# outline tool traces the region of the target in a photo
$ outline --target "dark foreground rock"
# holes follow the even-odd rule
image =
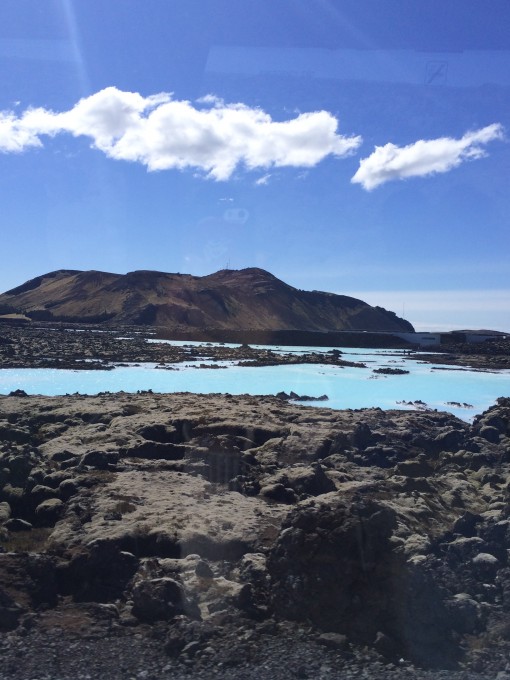
[[[49,398],[20,396],[0,397],[0,678],[169,678],[192,677],[253,678],[497,678],[504,680],[510,655],[510,399],[502,399],[470,425],[446,413],[371,409],[341,411],[297,406],[277,397],[124,394]]]

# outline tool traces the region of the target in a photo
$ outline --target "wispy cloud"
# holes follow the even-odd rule
[[[271,173],[267,173],[255,181],[255,185],[259,186],[266,185],[268,184],[271,177]]]
[[[381,146],[376,146],[374,151],[369,157],[361,159],[359,169],[352,178],[350,182],[361,184],[364,189],[369,191],[389,181],[446,172],[458,166],[465,161],[480,158],[487,155],[482,146],[494,140],[500,140],[504,138],[504,131],[502,125],[496,123],[475,131],[469,132],[459,139],[444,137],[431,140],[421,140],[403,147],[399,147],[391,143]]]
[[[238,103],[228,104],[210,94],[194,105],[190,101],[172,99],[170,94],[162,93],[146,97],[109,87],[81,100],[69,111],[55,112],[42,108],[27,109],[20,116],[11,111],[0,113],[0,152],[17,153],[43,145],[42,139],[63,133],[90,138],[94,147],[113,159],[142,163],[148,170],[189,169],[199,170],[215,180],[228,180],[240,165],[248,169],[264,169],[287,166],[303,168],[313,167],[329,155],[340,157],[352,154],[361,144],[360,136],[345,136],[338,133],[338,120],[328,111],[307,112],[287,121],[274,121],[267,112]]]

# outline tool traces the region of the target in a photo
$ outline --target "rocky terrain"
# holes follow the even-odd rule
[[[340,411],[291,405],[283,398],[218,395],[101,394],[94,397],[31,397],[18,393],[0,399],[0,678],[276,678],[438,678],[503,680],[510,676],[510,495],[510,399],[502,399],[470,425],[446,413],[371,409]]]
[[[156,337],[146,327],[136,326],[103,327],[99,325],[65,324],[53,324],[46,322],[18,322],[0,324],[0,368],[55,368],[79,370],[110,370],[123,363],[154,363],[163,367],[178,363],[201,360],[214,361],[236,361],[242,366],[267,366],[298,363],[325,364],[341,366],[362,366],[363,364],[346,360],[337,348],[326,353],[313,351],[302,355],[277,353],[269,349],[258,349],[245,343],[233,347],[218,343],[203,342],[199,345],[191,343],[177,346],[155,341]],[[455,345],[429,355],[406,348],[406,356],[423,362],[461,368],[466,367],[484,370],[510,369],[510,341],[502,339],[467,345]],[[154,333],[159,337],[161,329],[155,329]]]
[[[438,348],[433,355],[422,355],[419,359],[432,363],[446,364],[450,366],[469,367],[473,367],[490,370],[510,369],[510,339],[507,337],[488,340],[477,344],[468,343],[457,343]]]
[[[341,350],[333,349],[326,353],[313,351],[303,354],[282,353],[267,349],[258,349],[247,345],[231,346],[207,343],[201,345],[191,344],[176,346],[153,339],[148,343],[146,330],[136,327],[124,327],[102,330],[95,326],[80,327],[73,325],[53,327],[43,323],[25,325],[7,325],[0,328],[0,368],[51,368],[81,370],[111,370],[116,366],[128,364],[155,363],[158,367],[171,369],[172,365],[185,362],[210,362],[197,364],[196,368],[211,368],[211,362],[232,361],[241,366],[272,366],[286,364],[322,364],[340,366],[364,367],[364,363],[348,361],[342,358]]]
[[[383,308],[373,307],[358,299],[324,292],[299,290],[285,283],[266,271],[255,267],[239,270],[222,270],[204,277],[149,271],[137,271],[122,275],[96,271],[59,270],[38,277],[0,295],[0,315],[21,313],[32,319],[83,323],[138,324],[177,330],[209,329],[224,330],[273,330],[332,331],[349,330],[380,331],[414,331],[411,324]]]

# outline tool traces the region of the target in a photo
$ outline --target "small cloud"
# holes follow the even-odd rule
[[[358,170],[350,182],[361,184],[364,189],[369,191],[391,180],[425,176],[433,174],[446,172],[458,166],[465,161],[484,157],[486,153],[482,146],[492,141],[504,139],[504,130],[501,124],[493,124],[481,129],[467,133],[459,139],[445,137],[431,140],[421,140],[403,147],[399,147],[391,143],[381,146],[376,146],[374,151],[369,157],[362,159]]]
[[[0,112],[0,153],[20,153],[32,147],[43,147],[42,138],[66,133],[91,138],[93,147],[112,159],[135,162],[145,165],[149,171],[173,169],[181,171],[190,169],[217,181],[229,180],[239,166],[252,170],[280,167],[312,168],[328,156],[343,157],[350,155],[361,145],[360,136],[345,136],[338,133],[338,120],[328,111],[303,113],[289,120],[276,122],[263,110],[239,103],[227,104],[212,95],[201,98],[209,108],[197,108],[185,100],[173,100],[171,94],[161,93],[149,97],[109,87],[79,101],[72,109],[60,113],[42,108],[26,110],[18,116],[12,111]]]
[[[226,105],[223,99],[216,96],[212,94],[207,94],[197,99],[196,102],[199,104],[220,107]]]
[[[234,198],[230,197],[224,197],[219,199],[220,202],[234,202]]]
[[[255,181],[255,185],[259,186],[266,185],[268,184],[270,177],[271,179],[271,174],[268,173],[259,178]]]

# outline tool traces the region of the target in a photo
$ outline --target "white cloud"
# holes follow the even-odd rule
[[[421,140],[403,147],[399,147],[391,143],[381,146],[376,146],[374,151],[369,157],[361,159],[359,169],[353,177],[350,182],[361,184],[363,188],[369,191],[389,181],[446,172],[458,166],[464,161],[480,158],[486,155],[482,146],[493,140],[503,139],[504,135],[503,127],[499,124],[493,124],[481,129],[467,133],[459,139],[445,137],[431,140]]]
[[[206,105],[219,107],[223,107],[225,104],[224,99],[220,98],[213,94],[207,94],[195,100],[197,103]]]
[[[65,133],[92,138],[92,146],[114,159],[141,163],[150,170],[183,169],[190,168],[204,172],[214,180],[228,180],[239,165],[254,169],[289,166],[298,167],[313,167],[329,155],[340,157],[352,154],[363,141],[357,136],[346,137],[337,133],[338,120],[327,111],[303,113],[288,121],[276,122],[265,111],[240,104],[227,104],[210,94],[202,99],[203,109],[183,100],[173,100],[170,94],[162,93],[147,97],[109,87],[81,100],[69,111],[58,113],[41,108],[27,110],[18,117],[12,112],[0,112],[0,150],[6,153],[21,152],[31,147],[42,147],[41,137]]]
[[[255,185],[259,186],[266,185],[268,184],[271,177],[271,173],[267,173],[255,181]]]

